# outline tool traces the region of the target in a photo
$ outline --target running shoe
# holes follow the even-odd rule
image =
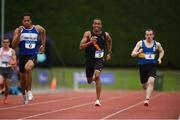
[[[149,99],[146,99],[144,102],[144,106],[149,106]]]
[[[27,92],[28,100],[31,101],[33,100],[33,96],[31,91],[29,91]]]
[[[98,98],[95,103],[95,106],[101,106],[100,100]]]

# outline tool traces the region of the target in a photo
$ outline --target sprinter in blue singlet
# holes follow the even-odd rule
[[[151,29],[147,29],[145,32],[145,40],[141,40],[138,42],[137,43],[134,49],[131,54],[132,57],[138,57],[139,70],[140,74],[140,79],[144,89],[146,89],[146,97],[144,103],[145,106],[147,106],[149,105],[149,101],[151,94],[153,90],[154,85],[154,81],[156,77],[156,63],[160,64],[162,63],[162,59],[164,55],[164,51],[160,43],[154,40],[154,31]],[[156,53],[157,49],[159,52],[159,56],[157,60]]]
[[[46,43],[46,32],[44,28],[42,26],[38,25],[33,25],[32,22],[32,17],[30,13],[25,13],[23,16],[22,24],[24,25],[17,28],[16,29],[14,33],[14,35],[12,43],[12,47],[15,48],[19,45],[19,61],[20,77],[22,92],[24,100],[24,104],[28,104],[28,100],[33,100],[33,96],[31,91],[32,81],[32,69],[35,65],[38,52],[44,52]],[[38,38],[39,34],[41,38],[41,45],[38,49],[37,42]]]

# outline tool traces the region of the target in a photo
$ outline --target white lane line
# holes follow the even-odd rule
[[[22,100],[22,104],[21,105],[17,105],[9,107],[2,107],[1,106],[0,111],[3,110],[9,109],[18,108],[24,106],[30,106],[35,104],[35,105],[38,103],[32,103],[25,105],[23,104],[23,98],[22,98],[19,99],[22,99],[21,102]],[[41,94],[41,96],[40,96],[37,94],[35,94],[35,99],[39,98],[38,99],[45,97],[43,96],[45,95],[46,97],[50,97],[53,95],[45,94]],[[9,100],[10,99],[15,99],[12,101],[17,101],[19,98],[20,97],[18,96],[10,96]],[[53,101],[55,100],[51,100],[49,101]],[[42,102],[41,102],[42,104],[44,103]],[[13,98],[18,98],[16,99]],[[21,98],[22,94],[21,96],[20,96]],[[38,95],[38,96],[37,97],[37,95]]]
[[[102,120],[108,119],[113,116],[125,111],[135,107],[143,103],[145,101],[141,101],[128,107],[120,110],[111,114],[108,115],[101,119]],[[163,94],[158,94],[154,96],[150,99],[153,99],[158,97]]]
[[[43,104],[52,103],[66,100],[72,100],[80,97],[70,97],[72,98],[68,98],[60,99],[52,100],[48,101],[35,103],[27,104],[25,106],[25,104],[13,106],[4,108],[0,108],[0,111],[5,110],[13,109],[18,108],[30,106],[33,106]]]
[[[19,120],[32,118],[40,116],[49,114],[63,111],[72,109],[81,107],[86,106],[92,104],[94,104],[94,102],[87,102],[89,103],[85,103],[76,105],[73,106],[60,109],[50,111],[42,113],[29,116],[17,119]],[[125,96],[127,95],[121,95],[123,96],[116,97],[112,97],[108,99],[101,100],[102,102],[107,101],[108,101],[120,98]]]

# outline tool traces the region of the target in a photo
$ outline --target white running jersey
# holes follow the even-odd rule
[[[8,48],[10,49],[8,51],[4,51],[2,47],[0,49],[0,67],[10,67],[12,66],[8,64],[8,63],[11,58],[13,54],[12,52],[12,48]]]

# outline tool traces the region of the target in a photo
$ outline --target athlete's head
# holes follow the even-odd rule
[[[145,37],[147,41],[152,41],[154,37],[154,31],[151,29],[147,29],[145,32]]]
[[[93,31],[97,32],[101,31],[102,27],[102,23],[101,19],[97,18],[96,17],[93,21],[92,28],[93,26]]]
[[[30,28],[32,24],[32,18],[31,13],[24,13],[22,23],[25,28]]]
[[[10,39],[9,38],[5,36],[2,42],[2,46],[5,48],[9,48],[10,43]]]

